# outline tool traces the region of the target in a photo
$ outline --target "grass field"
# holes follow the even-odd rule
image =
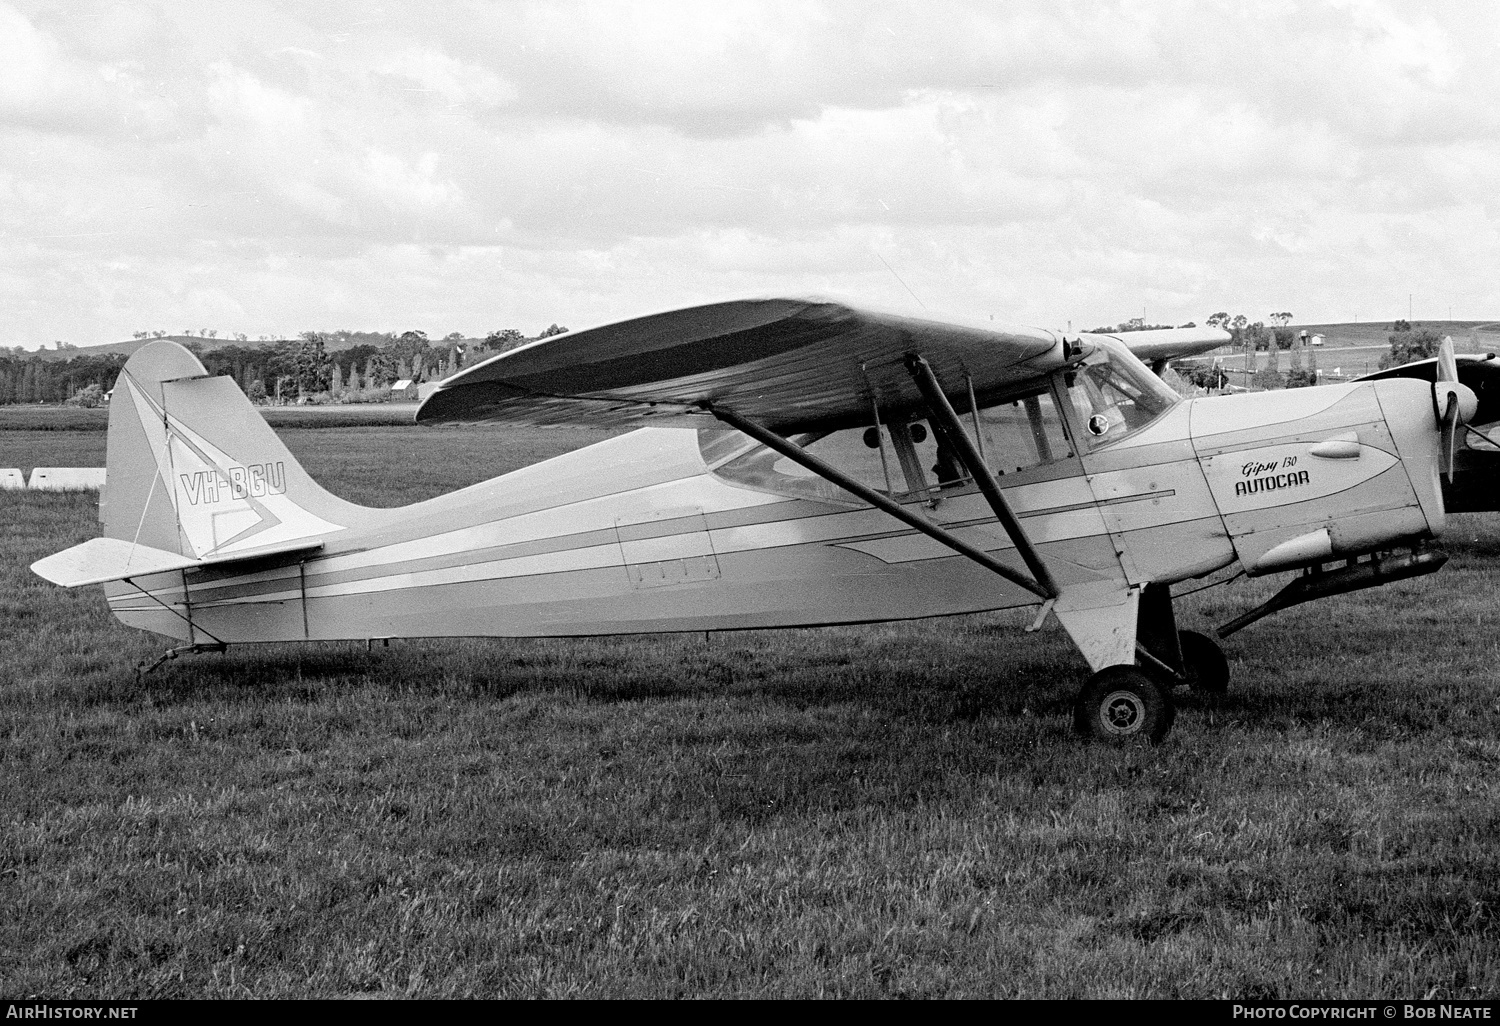
[[[97,592],[55,590],[25,570],[31,560],[97,534],[95,496],[0,493],[0,638],[0,993],[8,997],[319,996],[1485,996],[1500,994],[1500,691],[1492,626],[1500,528],[1494,517],[1455,517],[1441,574],[1280,614],[1231,639],[1234,690],[1215,705],[1185,696],[1173,735],[1156,750],[1083,744],[1070,733],[1068,707],[1086,669],[1057,627],[1027,636],[1019,613],[839,629],[611,639],[253,647],[178,660],[139,680],[132,669],[166,644],[115,624]],[[281,431],[289,445],[332,490],[358,501],[408,502],[601,437],[594,433],[387,427]],[[36,463],[66,463],[104,440],[98,430],[38,431],[11,424],[0,444]],[[1235,583],[1181,601],[1183,625],[1206,628],[1265,598],[1280,582]]]

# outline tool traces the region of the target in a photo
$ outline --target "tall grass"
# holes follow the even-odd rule
[[[1500,696],[1492,618],[1500,532],[1489,517],[1453,517],[1450,566],[1435,576],[1304,607],[1264,621],[1232,639],[1233,691],[1215,704],[1184,696],[1174,734],[1156,750],[1083,744],[1070,733],[1067,710],[1086,670],[1059,630],[1023,634],[1021,613],[818,630],[608,639],[249,647],[175,661],[143,679],[132,668],[165,644],[114,624],[97,593],[54,590],[25,571],[31,560],[97,533],[92,496],[0,494],[0,622],[6,656],[0,676],[0,993],[17,996],[1193,996],[1493,996],[1500,988],[1500,814],[1496,806]],[[291,446],[334,491],[369,502],[399,485],[404,500],[589,438],[562,433],[414,432],[377,428],[283,433]],[[1203,628],[1262,600],[1279,582],[1239,583],[1182,600],[1183,624]]]

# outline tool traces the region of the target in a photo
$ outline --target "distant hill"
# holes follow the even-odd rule
[[[78,357],[117,354],[130,355],[143,346],[158,339],[146,338],[68,349],[43,349],[38,352],[45,361],[66,360]],[[275,346],[275,341],[258,342],[254,341],[241,342],[233,338],[208,338],[184,335],[168,335],[164,339],[186,344],[190,343],[206,351],[237,345],[256,348]]]

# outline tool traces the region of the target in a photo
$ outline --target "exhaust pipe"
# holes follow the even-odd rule
[[[1437,550],[1414,551],[1407,553],[1376,553],[1369,560],[1326,571],[1319,567],[1311,568],[1302,576],[1292,581],[1267,602],[1219,627],[1216,632],[1222,640],[1267,615],[1305,602],[1364,589],[1436,572],[1448,561],[1447,554]]]

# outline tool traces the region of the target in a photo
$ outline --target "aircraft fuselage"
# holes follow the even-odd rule
[[[642,429],[439,498],[397,510],[371,510],[323,534],[323,548],[315,553],[175,571],[106,586],[111,608],[123,623],[192,642],[294,641],[421,636],[558,636],[805,626],[947,615],[1035,604],[1036,596],[831,486],[803,493],[747,484],[712,468],[696,429]],[[1180,402],[1136,432],[1087,452],[1083,444],[999,477],[1003,492],[1065,594],[1105,604],[1127,589],[1202,576],[1239,560],[1252,575],[1350,555],[1441,532],[1443,515],[1426,383],[1398,380]],[[1003,561],[1022,568],[1013,544],[972,482],[908,493],[901,503]],[[183,485],[203,507],[235,500],[237,490],[190,478]],[[1068,437],[1084,437],[1075,419]]]

